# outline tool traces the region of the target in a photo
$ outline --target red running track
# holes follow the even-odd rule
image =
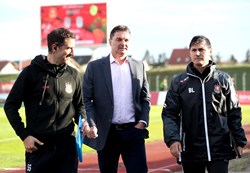
[[[181,170],[181,166],[176,163],[176,159],[172,157],[169,150],[163,141],[157,141],[155,142],[151,142],[146,144],[147,159],[148,163],[149,173],[165,173],[176,172]],[[97,173],[99,172],[96,153],[91,153],[93,154],[89,154],[83,155],[84,162],[83,163],[79,163],[79,173]],[[246,148],[250,149],[250,124],[248,124],[243,127],[245,131],[248,141]],[[24,168],[16,168],[12,170],[0,170],[0,172],[9,173],[25,173]],[[125,168],[122,162],[120,159],[118,173],[126,173]]]

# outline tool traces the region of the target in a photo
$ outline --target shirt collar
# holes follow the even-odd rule
[[[116,61],[112,54],[110,52],[110,64],[117,62]]]
[[[117,63],[116,59],[115,59],[111,53],[110,54],[110,64]],[[128,61],[127,57],[126,57],[124,62],[127,63],[128,63]]]

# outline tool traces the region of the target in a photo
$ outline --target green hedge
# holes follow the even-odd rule
[[[244,64],[242,65],[225,65],[217,66],[217,70],[218,69],[222,70],[230,74],[234,79],[236,90],[250,90],[250,64]],[[149,82],[151,92],[152,91],[158,91],[159,89],[159,83],[165,78],[169,79],[168,80],[168,84],[169,86],[173,76],[182,72],[186,70],[186,66],[181,66],[177,67],[173,66],[168,66],[170,67],[163,68],[159,68],[147,71],[148,80]],[[18,74],[12,74],[10,75],[0,75],[0,82],[6,82],[15,80],[17,78]],[[80,75],[83,76],[83,74]]]
[[[225,65],[217,66],[217,69],[224,71],[230,74],[234,79],[236,90],[250,90],[250,64],[245,64],[247,65]],[[155,69],[147,71],[148,80],[149,82],[151,92],[152,91],[159,91],[159,83],[165,78],[169,79],[168,80],[168,85],[170,85],[170,83],[173,77],[174,76],[186,70],[186,66],[181,66],[177,67],[170,67]]]

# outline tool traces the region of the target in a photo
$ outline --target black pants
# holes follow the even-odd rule
[[[98,156],[99,168],[101,173],[117,173],[118,168],[118,164],[120,155],[121,155],[123,162],[126,168],[127,173],[145,173],[148,171],[146,157],[145,145],[144,134],[144,130],[135,128],[136,127],[131,127],[120,130],[117,129],[113,127],[111,127],[105,146],[103,150],[99,151],[98,152]]]
[[[182,163],[183,168],[184,172],[185,173],[205,173],[206,168],[207,170],[207,172],[210,173],[228,173],[228,166],[229,162],[226,160],[217,160],[219,161],[203,162],[186,162]]]
[[[69,136],[64,138],[62,138],[57,140],[57,139],[46,141],[41,141],[45,143],[44,144],[43,146],[39,146],[38,150],[32,153],[27,153],[26,151],[26,173],[77,173],[78,165],[78,160],[76,146],[75,137],[73,136]]]

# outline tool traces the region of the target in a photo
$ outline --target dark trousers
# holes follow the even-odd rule
[[[117,173],[118,168],[118,164],[120,155],[121,155],[123,162],[126,168],[127,173],[145,173],[148,171],[146,157],[145,145],[144,134],[142,129],[138,129],[134,127],[130,127],[123,129],[116,129],[116,128],[112,126],[109,132],[105,146],[103,150],[97,152],[98,154],[98,158],[99,168],[101,173]]]
[[[210,173],[228,173],[228,164],[230,163],[226,160],[216,160],[218,161],[202,162],[186,162],[182,163],[183,168],[184,172],[185,173],[205,173],[206,168],[207,170],[207,172]]]
[[[41,141],[45,143],[44,144],[43,146],[39,146],[38,150],[32,153],[27,153],[26,151],[26,173],[77,173],[78,164],[78,160],[76,146],[75,137],[73,136],[69,136],[62,139],[57,139],[46,141]]]

